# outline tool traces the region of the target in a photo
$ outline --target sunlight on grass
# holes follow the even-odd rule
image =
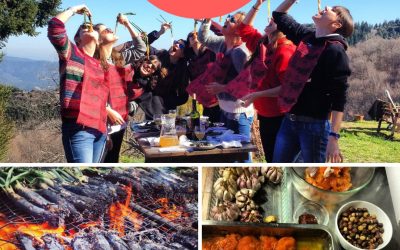
[[[365,121],[361,122],[344,122],[342,129],[340,143],[340,147],[343,154],[345,162],[400,162],[400,136],[397,132],[393,140],[387,139],[390,132],[386,130],[382,130],[379,134],[376,132],[378,123],[374,121]],[[382,128],[386,128],[386,124],[384,124]]]
[[[121,155],[120,158],[120,163],[144,163],[144,157],[132,157],[124,155]]]

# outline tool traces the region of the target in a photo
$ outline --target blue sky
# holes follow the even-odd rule
[[[179,17],[166,13],[150,4],[147,0],[115,0],[111,1],[101,0],[91,0],[85,1],[74,0],[70,1],[64,1],[61,8],[65,9],[72,6],[84,3],[89,7],[93,14],[93,23],[101,22],[114,29],[116,15],[120,12],[135,12],[136,16],[130,16],[131,20],[141,27],[145,31],[149,32],[160,27],[160,23],[156,19],[161,14],[168,20],[173,21],[174,38],[186,38],[187,33],[193,29],[193,20]],[[372,24],[383,22],[385,20],[393,20],[400,17],[400,0],[382,0],[378,1],[368,0],[350,0],[346,1],[332,0],[322,0],[322,6],[342,5],[349,8],[355,21],[366,21]],[[10,37],[3,51],[9,56],[23,57],[32,59],[56,61],[57,57],[54,49],[49,42],[46,36],[46,29],[39,29],[40,34],[36,37],[21,36],[17,37]],[[312,23],[311,16],[315,14],[317,10],[317,0],[299,0],[299,2],[292,8],[290,12],[299,22],[306,23]],[[255,22],[255,27],[262,31],[265,26],[267,17],[267,6],[265,2],[260,10]],[[76,15],[71,18],[67,24],[68,35],[72,37],[78,26],[83,20],[83,16]],[[170,46],[171,42],[171,36],[169,32],[153,44],[158,48],[166,48]],[[124,42],[129,40],[129,33],[124,27],[119,26],[118,30],[119,42]],[[283,1],[281,0],[271,0],[271,6],[272,10]],[[251,1],[249,4],[240,9],[246,12],[251,8],[255,1]],[[193,0],[188,0],[188,2],[196,2]]]

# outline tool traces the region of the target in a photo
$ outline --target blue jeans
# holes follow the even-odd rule
[[[301,153],[302,160],[306,163],[325,163],[326,159],[326,151],[330,129],[330,124],[328,120],[315,121],[311,122],[291,121],[287,116],[283,120],[277,136],[273,158],[273,162],[278,163],[290,163],[294,161],[299,153]]]
[[[62,127],[62,140],[66,157],[68,163],[99,163],[104,150],[106,139],[106,135],[95,129],[87,127],[71,122],[63,122]]]
[[[251,138],[251,126],[253,121],[253,117],[249,117],[244,113],[237,114],[233,117],[228,117],[225,112],[221,112],[221,122],[223,122],[227,128],[233,130],[234,132],[235,133],[247,136],[250,140]],[[251,153],[249,153],[248,159],[243,162],[247,163],[251,163],[252,162],[251,157]]]

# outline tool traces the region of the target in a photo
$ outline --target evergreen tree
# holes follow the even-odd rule
[[[13,87],[5,86],[0,84],[0,160],[4,159],[7,153],[8,144],[13,134],[13,129],[14,127],[12,121],[10,121],[7,117],[5,113],[6,106],[14,88]]]
[[[10,36],[17,36],[25,34],[29,36],[35,36],[39,34],[35,29],[47,25],[49,18],[57,14],[62,0],[41,0],[37,1],[31,0],[0,0],[0,49],[4,47],[7,40]],[[0,62],[3,56],[2,52],[0,50]]]

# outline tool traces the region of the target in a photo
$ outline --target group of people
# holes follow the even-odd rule
[[[137,34],[126,16],[118,14],[117,21],[128,29],[133,40],[115,47],[118,38],[110,28],[103,24],[84,23],[79,28],[72,43],[66,35],[65,24],[73,14],[91,14],[87,6],[81,5],[69,8],[49,21],[48,36],[58,53],[60,61],[60,93],[62,124],[62,141],[68,162],[118,162],[120,149],[129,114],[134,114],[138,106],[143,110],[147,119],[152,119],[154,114],[165,113],[187,102],[189,95],[195,94],[204,108],[203,114],[210,117],[211,122],[223,122],[227,128],[246,137],[251,138],[251,127],[256,112],[259,122],[261,139],[267,162],[293,162],[300,159],[305,162],[339,162],[343,161],[338,144],[340,126],[346,101],[347,79],[351,73],[346,53],[347,45],[345,38],[352,34],[354,27],[350,11],[342,6],[327,7],[312,17],[316,28],[299,24],[287,13],[296,0],[285,0],[277,7],[262,34],[252,26],[261,4],[266,0],[257,0],[248,13],[240,12],[228,16],[222,27],[209,19],[200,20],[200,28],[189,33],[186,39],[179,39],[167,50],[157,50],[151,44],[170,28],[170,24],[164,23],[159,31],[154,31],[148,34]],[[106,147],[107,125],[119,125],[117,131],[111,134],[112,148]]]

